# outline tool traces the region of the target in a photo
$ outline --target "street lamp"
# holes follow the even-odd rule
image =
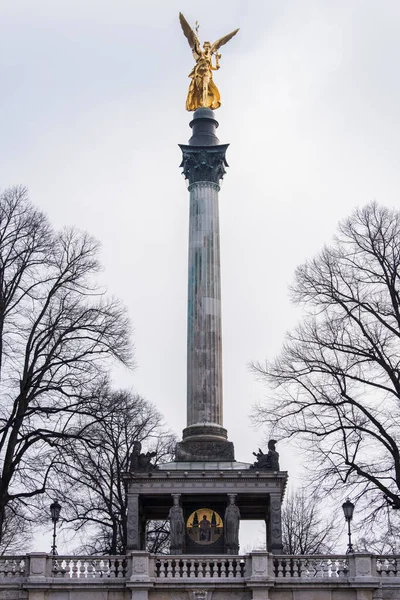
[[[51,518],[53,522],[54,526],[53,531],[53,537],[52,554],[53,556],[57,555],[56,536],[56,525],[60,515],[61,507],[61,506],[56,499],[50,506],[50,510]]]
[[[354,508],[354,504],[348,499],[342,505],[343,512],[348,525],[348,536],[349,540],[347,549],[346,554],[352,553],[354,552],[351,540],[351,521],[353,517]]]

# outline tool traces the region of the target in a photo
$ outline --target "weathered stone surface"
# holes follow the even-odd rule
[[[108,593],[107,589],[101,590],[96,590],[95,593],[91,590],[78,589],[80,590],[71,590],[70,593],[69,600],[108,600]]]
[[[293,600],[293,594],[291,590],[287,589],[285,590],[272,590],[269,592],[269,596],[270,600]]]
[[[187,425],[223,425],[222,388],[222,335],[221,312],[220,266],[218,199],[218,190],[216,184],[201,182],[193,185],[190,192],[189,251],[187,359]]]
[[[186,427],[183,431],[183,440],[187,440],[193,438],[199,439],[200,438],[204,440],[208,439],[212,441],[222,439],[227,440],[227,430],[221,426],[210,423],[205,424],[197,425],[197,424]]]
[[[191,462],[214,461],[234,461],[234,448],[233,443],[225,440],[223,441],[211,441],[198,439],[200,440],[188,440],[177,443],[175,453],[175,460],[179,462]]]
[[[132,493],[128,492],[127,511],[127,550],[140,550],[140,541],[139,518],[139,493]]]

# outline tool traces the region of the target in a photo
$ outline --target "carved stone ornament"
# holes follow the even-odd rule
[[[268,571],[268,561],[266,556],[261,556],[253,555],[252,558],[252,571],[254,575],[259,576],[266,576]]]
[[[281,501],[278,499],[273,499],[271,502],[271,510],[274,511],[279,511],[280,514],[281,505]]]
[[[189,591],[189,596],[190,600],[212,600],[212,590],[208,590],[200,589],[199,590],[195,590]]]
[[[183,170],[183,174],[190,184],[203,181],[211,182],[218,185],[226,172],[225,168],[228,164],[225,157],[226,151],[228,144],[204,147],[198,146],[190,146],[180,145],[183,155],[182,162],[180,166]]]
[[[133,557],[132,562],[132,572],[135,574],[143,575],[141,574],[147,573],[148,567],[148,561],[146,558],[142,557]]]
[[[135,440],[130,458],[129,470],[132,472],[139,471],[144,471],[157,470],[159,467],[151,462],[151,459],[156,456],[156,452],[141,453],[141,442]]]
[[[234,450],[233,443],[225,440],[218,441],[202,440],[186,440],[177,443],[175,451],[175,460],[185,462],[219,461],[234,461]]]
[[[268,443],[268,453],[264,454],[260,447],[257,453],[253,452],[253,454],[258,460],[249,468],[252,469],[280,471],[279,458],[279,454],[275,448],[276,444],[276,440],[270,440]]]

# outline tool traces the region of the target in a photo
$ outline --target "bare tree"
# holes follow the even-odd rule
[[[282,529],[284,553],[291,555],[303,554],[320,554],[333,552],[337,538],[337,529],[334,519],[328,519],[322,512],[315,497],[309,494],[303,488],[291,493],[287,498],[282,510]]]
[[[57,447],[80,435],[75,416],[79,413],[86,413],[90,407],[95,383],[103,377],[110,359],[116,359],[126,365],[131,365],[129,326],[124,309],[117,300],[107,298],[95,284],[94,277],[100,268],[97,258],[98,244],[87,235],[68,229],[58,232],[53,231],[45,215],[31,205],[23,188],[13,188],[0,194],[0,503],[0,538],[7,507],[21,503],[45,491]]]
[[[138,441],[150,451],[155,452],[154,461],[159,462],[169,458],[174,441],[173,437],[163,424],[162,418],[154,406],[138,395],[127,391],[112,392],[106,384],[99,390],[97,401],[92,407],[93,415],[87,415],[80,418],[79,429],[85,433],[81,438],[64,446],[57,462],[54,466],[57,475],[53,483],[55,491],[63,504],[63,524],[79,534],[85,540],[78,550],[92,553],[111,554],[124,554],[126,549],[126,526],[127,498],[123,474],[128,472],[131,455]],[[160,551],[168,538],[168,529],[164,522],[153,522],[148,533],[151,551]]]
[[[5,517],[3,523],[2,535],[0,545],[0,555],[25,554],[29,547],[32,537],[32,522],[29,516],[22,513],[21,515],[21,508],[19,505],[15,506],[11,503],[5,508]]]
[[[306,315],[295,331],[289,334],[280,356],[274,362],[255,366],[259,374],[277,390],[266,406],[260,406],[255,417],[274,431],[274,436],[296,437],[308,453],[310,464],[309,477],[325,492],[350,493],[355,500],[362,498],[370,513],[378,511],[388,504],[394,508],[400,507],[400,213],[371,203],[340,224],[333,245],[324,248],[320,255],[297,269],[292,292],[294,301],[304,307]]]
[[[170,547],[170,530],[169,519],[164,520],[151,520],[147,522],[146,537],[146,548],[148,552],[155,554],[168,554]]]

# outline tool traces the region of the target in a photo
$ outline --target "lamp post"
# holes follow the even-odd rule
[[[50,510],[51,518],[53,522],[54,525],[53,530],[53,537],[52,554],[53,556],[57,555],[56,536],[56,525],[59,519],[61,509],[61,505],[59,504],[57,500],[55,500],[50,506]]]
[[[347,549],[346,554],[353,553],[354,551],[351,540],[351,521],[353,517],[354,508],[354,504],[348,499],[342,505],[343,512],[348,525],[348,536],[349,540]]]

